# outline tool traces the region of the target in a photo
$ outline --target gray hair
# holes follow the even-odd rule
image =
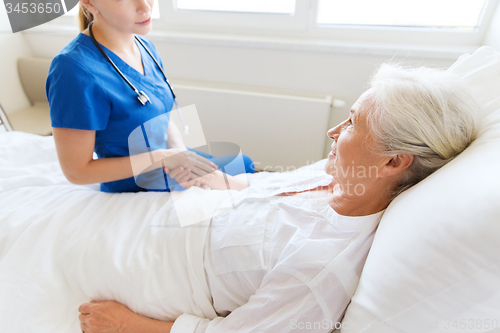
[[[453,159],[470,145],[476,137],[478,132],[477,124],[480,107],[461,78],[453,73],[442,70],[423,67],[412,68],[393,64],[383,64],[374,75],[371,82],[371,90],[370,97],[375,109],[368,115],[368,122],[372,127],[373,134],[382,149],[381,153],[387,156],[398,154],[414,154],[414,159],[412,163],[406,170],[404,176],[392,195],[394,197],[425,178]]]

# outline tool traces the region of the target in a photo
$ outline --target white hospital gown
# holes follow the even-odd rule
[[[235,208],[213,218],[208,242],[205,248],[205,267],[207,280],[217,317],[208,319],[189,314],[183,314],[176,320],[171,332],[175,333],[182,332],[293,332],[302,329],[314,332],[330,332],[341,318],[354,292],[377,226],[383,212],[361,217],[349,217],[338,215],[323,199],[307,199],[298,196],[286,197],[275,197],[278,193],[300,191],[331,183],[331,178],[320,168],[310,168],[306,171],[302,170],[283,176],[266,174],[254,177],[248,192]]]

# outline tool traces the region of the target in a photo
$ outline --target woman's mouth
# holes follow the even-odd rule
[[[335,152],[334,154],[332,150],[328,155],[330,157],[336,157],[336,156]]]
[[[149,25],[151,22],[151,17],[147,17],[149,18],[141,22],[140,22],[135,23],[141,25],[145,26]]]

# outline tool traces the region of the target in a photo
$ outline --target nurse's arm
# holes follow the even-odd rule
[[[186,147],[183,141],[182,136],[178,128],[174,122],[170,119],[168,128],[166,132],[168,136],[167,144],[167,148],[176,148],[184,150],[186,149]]]
[[[179,129],[171,119],[169,122],[169,126],[166,132],[168,136],[167,145],[167,149],[177,149],[182,152],[188,151],[183,141],[182,135]],[[205,174],[206,173],[201,173],[197,170],[187,171],[187,167],[185,164],[184,166],[176,169],[172,168],[171,171],[186,171],[189,176],[188,180]],[[202,156],[198,155],[197,158],[201,160],[204,163],[216,169],[218,168],[214,163]],[[166,173],[170,173],[170,171],[167,167],[165,170]],[[179,179],[175,179],[178,181],[179,183]]]
[[[80,185],[87,184],[109,182],[129,178],[135,175],[132,168],[132,162],[134,165],[134,169],[141,172],[145,172],[162,167],[161,163],[156,163],[153,167],[151,160],[156,162],[179,153],[178,149],[164,149],[136,155],[129,157],[112,157],[93,160],[93,153],[95,142],[95,131],[63,128],[53,128],[53,134],[59,161],[63,172],[67,179],[72,183]],[[212,170],[210,166],[207,166],[208,173]]]
[[[132,177],[133,173],[129,157],[118,157],[93,160],[93,154],[95,142],[95,131],[63,128],[53,128],[53,133],[58,157],[63,173],[70,182],[76,184],[88,184],[114,181],[127,178]]]

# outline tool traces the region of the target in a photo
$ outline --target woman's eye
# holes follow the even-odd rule
[[[353,120],[349,119],[348,126],[352,126],[353,124],[352,125],[352,121]]]

